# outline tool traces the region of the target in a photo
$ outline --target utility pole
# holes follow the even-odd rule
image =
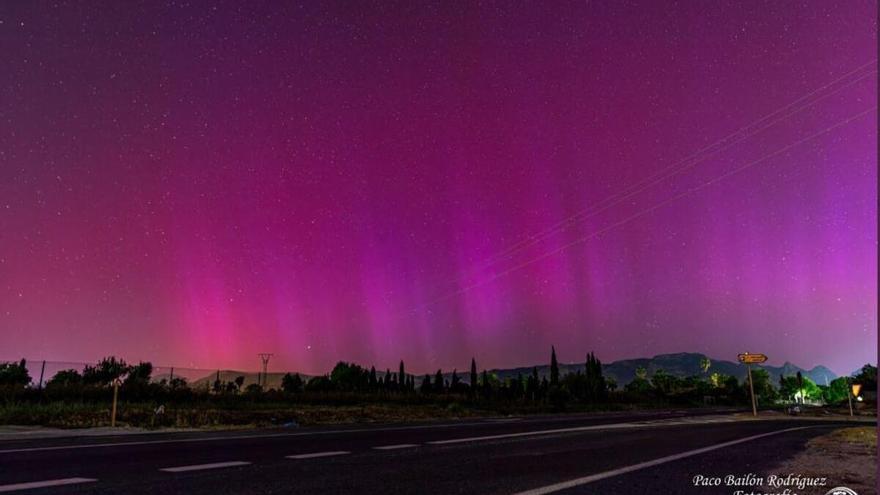
[[[38,389],[42,390],[44,374],[45,370],[46,362],[47,361],[43,360],[40,375]]]
[[[258,385],[264,388],[266,387],[268,363],[273,354],[269,353],[260,353],[259,356],[261,360],[262,364],[262,380],[258,375]]]

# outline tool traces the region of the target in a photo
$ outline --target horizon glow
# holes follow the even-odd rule
[[[0,357],[92,362],[105,355],[183,367],[258,369],[257,352],[273,352],[270,368],[323,374],[340,360],[393,369],[402,358],[413,373],[467,368],[473,355],[481,369],[545,363],[554,344],[561,362],[580,362],[591,350],[604,362],[674,352],[699,352],[731,362],[743,351],[766,353],[770,364],[824,365],[843,375],[877,358],[877,115],[874,111],[636,218],[627,218],[877,105],[877,64],[861,80],[681,173],[486,268],[486,260],[623,190],[877,58],[877,2],[810,2],[799,10],[756,2],[678,5],[575,4],[549,12],[539,6],[320,4],[263,6],[222,3],[215,9],[155,4],[90,6],[0,4],[0,43],[6,59],[0,82]]]

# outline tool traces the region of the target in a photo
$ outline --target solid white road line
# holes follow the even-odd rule
[[[324,452],[293,455],[286,456],[286,458],[293,459],[307,459],[334,456],[350,454],[350,452],[346,451],[330,451]]]
[[[593,425],[589,426],[566,428],[515,433],[483,436],[453,439],[449,440],[433,441],[426,442],[427,444],[438,445],[452,444],[479,441],[533,436],[598,430],[633,428],[645,427],[655,425],[628,423],[617,423],[615,424]]]
[[[251,464],[250,462],[240,461],[232,461],[228,462],[224,462],[195,465],[184,466],[164,468],[160,469],[160,471],[169,472],[184,472],[201,470],[222,468],[227,467],[242,466]]]
[[[70,478],[51,480],[32,482],[14,484],[4,485],[0,485],[0,492],[10,492],[14,491],[50,487],[67,485],[99,481],[97,479],[85,478]]]
[[[572,488],[639,470],[686,458],[762,438],[814,427],[808,427],[791,428],[760,434],[676,454],[592,475],[516,493],[515,495],[543,495]]]
[[[395,445],[391,445],[379,446],[373,447],[373,449],[378,450],[393,450],[400,449],[417,447],[419,444],[399,444]]]

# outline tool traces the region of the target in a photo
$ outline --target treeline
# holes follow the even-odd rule
[[[592,353],[586,355],[582,369],[561,376],[555,350],[551,347],[549,373],[541,377],[536,366],[531,372],[503,379],[485,370],[479,371],[475,359],[471,360],[470,370],[460,374],[457,369],[447,376],[442,370],[419,376],[408,373],[402,360],[395,371],[388,369],[382,372],[353,363],[339,362],[330,373],[306,380],[296,373],[285,374],[278,390],[265,388],[255,383],[244,386],[245,376],[238,376],[231,380],[216,379],[194,388],[183,377],[152,379],[153,367],[149,361],[131,365],[116,357],[108,357],[79,371],[72,369],[60,371],[50,378],[43,388],[34,387],[25,362],[0,364],[0,390],[5,398],[45,400],[105,400],[114,384],[118,386],[123,400],[151,400],[160,402],[243,397],[253,400],[318,400],[341,396],[377,400],[434,400],[440,398],[475,404],[496,404],[548,405],[558,408],[574,405],[617,403],[746,404],[749,400],[748,382],[734,377],[711,372],[711,361],[705,359],[700,376],[679,377],[658,369],[649,376],[647,369],[637,368],[635,378],[620,390],[613,379],[604,376],[600,360]],[[835,404],[846,401],[849,385],[844,376],[824,387],[799,374],[781,377],[778,384],[771,383],[769,373],[757,367],[752,371],[755,393],[761,406],[767,406],[780,402],[818,401]],[[862,384],[865,391],[876,391],[876,367],[868,364],[852,380]]]
[[[358,394],[387,394],[434,396],[455,395],[474,400],[542,401],[549,400],[555,403],[562,403],[566,401],[593,402],[606,400],[608,393],[608,384],[603,376],[600,361],[591,353],[587,355],[583,369],[560,378],[555,349],[551,349],[550,377],[539,377],[537,366],[527,375],[519,374],[515,377],[503,380],[484,369],[479,373],[475,359],[471,360],[470,371],[462,374],[454,369],[448,379],[442,370],[420,376],[407,373],[404,362],[400,362],[398,371],[394,372],[387,368],[384,373],[378,373],[374,367],[367,369],[353,363],[339,362],[329,374],[312,378],[306,382],[297,374],[288,373],[283,377],[281,385],[282,391],[287,394],[342,392]]]

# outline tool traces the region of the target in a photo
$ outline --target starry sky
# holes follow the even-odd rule
[[[425,2],[58,2],[0,3],[0,357],[88,361],[110,354],[177,366],[257,368],[257,352],[274,352],[272,367],[319,374],[343,359],[384,368],[404,359],[413,372],[467,367],[473,355],[483,368],[544,363],[553,344],[562,362],[579,361],[592,350],[604,361],[688,350],[731,361],[742,351],[767,353],[771,364],[827,365],[840,374],[877,360],[877,7],[874,1],[584,2],[560,3]]]

